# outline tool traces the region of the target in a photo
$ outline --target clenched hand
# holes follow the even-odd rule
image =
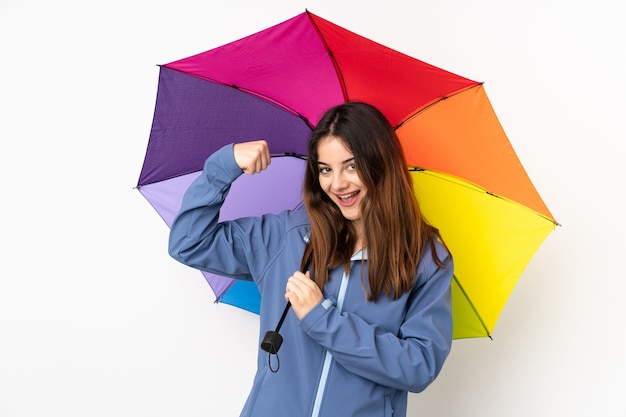
[[[246,142],[235,144],[233,148],[234,156],[236,163],[243,171],[243,172],[251,175],[259,173],[266,169],[271,162],[269,147],[265,140],[260,140],[256,141]]]

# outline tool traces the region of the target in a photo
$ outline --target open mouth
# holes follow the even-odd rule
[[[350,206],[356,202],[360,193],[360,191],[357,191],[347,194],[340,195],[336,195],[340,203],[344,206]]]

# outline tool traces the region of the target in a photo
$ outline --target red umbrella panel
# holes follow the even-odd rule
[[[409,56],[361,36],[307,11],[279,24],[231,43],[161,66],[154,118],[138,188],[169,225],[179,207],[185,188],[202,168],[204,160],[217,149],[228,143],[260,139],[267,140],[275,157],[270,170],[254,177],[243,176],[235,182],[222,211],[223,219],[298,208],[301,203],[301,187],[306,146],[311,129],[327,109],[342,102],[359,101],[370,103],[382,111],[395,128],[413,172],[417,195],[429,221],[439,228],[455,259],[455,277],[453,292],[454,338],[489,336],[505,302],[525,267],[556,223],[525,171],[502,128],[488,99],[483,84],[452,73]],[[258,313],[259,295],[254,284],[204,273],[219,300]],[[484,228],[468,227],[479,219]],[[507,250],[514,250],[520,255],[510,256]],[[452,182],[458,187],[445,187]]]

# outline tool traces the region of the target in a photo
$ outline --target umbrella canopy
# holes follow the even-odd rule
[[[406,155],[418,200],[428,221],[439,228],[456,261],[453,289],[454,339],[490,336],[500,313],[513,288],[537,249],[557,224],[526,173],[497,118],[487,96],[483,84],[430,65],[354,33],[307,11],[275,26],[223,46],[161,66],[154,119],[138,188],[169,226],[179,208],[185,189],[201,171],[205,158],[227,143],[266,139],[275,158],[267,171],[255,176],[242,176],[234,183],[221,213],[221,220],[298,208],[302,202],[301,190],[307,141],[312,128],[328,108],[346,101],[364,101],[379,108],[395,128]],[[258,313],[259,295],[253,283],[237,281],[203,272],[218,300]]]

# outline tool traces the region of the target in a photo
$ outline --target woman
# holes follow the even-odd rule
[[[323,416],[406,416],[407,392],[421,392],[436,378],[450,350],[452,331],[450,284],[453,272],[452,260],[437,231],[422,218],[398,140],[385,117],[375,107],[362,103],[345,103],[329,110],[315,127],[309,142],[309,155],[304,183],[305,210],[288,211],[275,215],[218,222],[219,211],[231,184],[242,173],[257,174],[272,162],[266,141],[241,143],[224,147],[206,160],[203,172],[185,194],[181,210],[171,229],[169,254],[189,266],[239,279],[254,280],[262,294],[260,316],[261,334],[274,329],[288,300],[294,311],[286,316],[281,332],[285,340],[279,352],[280,370],[274,373],[267,353],[260,350],[254,384],[241,415],[266,417]],[[304,274],[299,270],[310,263]]]

